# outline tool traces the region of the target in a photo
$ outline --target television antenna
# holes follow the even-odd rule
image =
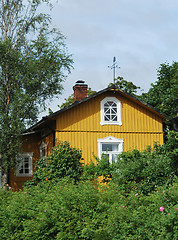
[[[113,80],[115,86],[115,78],[116,72],[116,68],[121,68],[119,67],[118,67],[115,55],[113,58],[113,63],[110,67],[109,65],[108,68],[113,69]]]

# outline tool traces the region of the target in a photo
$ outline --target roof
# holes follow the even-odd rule
[[[35,130],[36,128],[41,127],[45,124],[51,121],[55,120],[55,117],[60,114],[83,103],[104,93],[110,91],[117,92],[122,95],[141,106],[144,107],[154,113],[160,117],[165,120],[167,117],[166,115],[161,113],[156,109],[150,105],[143,102],[141,100],[134,96],[128,93],[124,92],[120,90],[114,85],[111,86],[106,88],[91,95],[79,101],[77,101],[71,104],[67,107],[61,109],[49,115],[44,117],[38,122],[34,125],[27,129],[25,132],[31,132]]]

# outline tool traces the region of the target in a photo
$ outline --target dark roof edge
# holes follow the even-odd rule
[[[153,111],[163,118],[167,118],[167,116],[166,115],[162,113],[158,110],[150,105],[145,103],[136,97],[128,93],[124,92],[120,90],[114,85],[108,87],[93,94],[79,101],[77,101],[73,103],[68,106],[61,109],[49,115],[44,117],[38,122],[23,132],[26,132],[34,130],[34,129],[42,124],[48,120],[49,120],[55,117],[55,116],[72,108],[97,96],[108,91],[108,90],[115,89],[115,90],[120,92],[123,95],[130,98],[131,99],[133,99],[140,104],[144,106],[145,106]]]

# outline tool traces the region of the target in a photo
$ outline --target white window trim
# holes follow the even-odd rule
[[[120,145],[117,147],[119,147],[118,151],[114,151],[111,153],[116,154],[121,154],[123,151],[123,145],[124,139],[119,139],[112,136],[110,136],[102,139],[97,139],[98,145],[98,155],[100,160],[102,156],[102,154],[105,152],[102,152],[102,145],[103,143],[108,144],[116,143]],[[112,162],[110,158],[109,160],[110,164]]]
[[[47,144],[43,142],[42,142],[40,146],[40,158],[44,158],[42,159],[45,160],[47,159]],[[42,149],[45,148],[45,156],[42,156]]]
[[[29,173],[19,173],[20,167],[21,167],[21,163],[20,162],[16,170],[16,176],[19,177],[29,177],[33,176],[33,153],[31,152],[23,152],[25,153],[20,153],[18,154],[18,158],[23,159],[22,161],[23,161],[25,157],[29,157]]]
[[[120,125],[120,126],[122,125],[121,116],[121,103],[117,98],[113,97],[108,97],[104,98],[100,103],[101,113],[101,120],[100,124],[103,125]],[[117,105],[117,117],[118,121],[105,121],[104,118],[104,104],[109,101],[112,101],[116,103]]]

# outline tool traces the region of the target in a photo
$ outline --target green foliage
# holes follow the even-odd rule
[[[123,77],[118,76],[115,80],[115,86],[122,91],[130,94],[134,95],[136,94],[138,89],[139,89],[141,88],[135,85],[131,82],[124,80]],[[109,87],[113,85],[113,83],[111,83],[107,86]]]
[[[50,162],[47,166],[42,159],[39,160],[34,177],[37,185],[24,188],[24,190],[19,192],[12,192],[8,185],[6,190],[0,190],[0,239],[25,239],[48,240],[52,239],[63,240],[73,239],[104,240],[129,239],[132,240],[139,239],[178,240],[178,225],[177,221],[178,213],[178,183],[176,173],[175,165],[177,157],[178,137],[176,132],[169,132],[167,143],[161,146],[156,143],[153,149],[149,147],[144,151],[135,150],[122,154],[119,158],[117,163],[113,165],[108,164],[108,159],[103,157],[96,165],[92,163],[85,166],[82,180],[76,182],[76,178],[71,181],[72,175],[79,179],[79,172],[75,176],[76,169],[71,168],[74,162],[80,163],[81,155],[79,151],[71,148],[69,144],[65,142],[56,146],[53,150],[53,154],[49,157]],[[106,184],[99,184],[96,178],[103,175],[103,179],[111,178],[110,182]],[[48,175],[50,180],[45,181]]]
[[[118,184],[122,186],[127,192],[134,190],[140,193],[147,194],[156,190],[157,186],[161,186],[167,183],[171,183],[172,179],[174,175],[174,170],[171,166],[171,158],[166,154],[158,154],[154,148],[150,153],[149,149],[142,152],[135,150],[121,154],[116,165],[116,171],[113,175],[113,181]]]
[[[59,142],[55,147],[54,146],[50,155],[47,160],[47,165],[45,162],[41,157],[37,163],[35,169],[34,175],[32,180],[25,183],[25,186],[31,186],[36,185],[40,182],[49,181],[56,182],[60,180],[62,178],[68,177],[73,181],[76,183],[80,178],[83,171],[83,167],[81,162],[82,160],[82,153],[78,149],[71,147],[69,143],[67,142]]]
[[[166,63],[165,64],[161,64],[159,69],[158,70],[158,80],[154,83],[156,84],[151,84],[151,88],[149,89],[148,93],[144,94],[142,94],[142,100],[143,100],[147,103],[156,108],[161,112],[165,114],[170,117],[175,115],[174,111],[176,107],[177,105],[178,107],[178,97],[177,99],[178,93],[178,62],[173,62],[172,66]]]
[[[178,132],[169,132],[167,142],[163,145],[155,144],[153,150],[148,145],[147,149],[141,152],[135,149],[131,151],[125,152],[119,155],[117,162],[113,164],[109,164],[108,159],[103,156],[101,160],[96,159],[98,164],[91,163],[84,166],[84,171],[82,179],[89,179],[87,180],[95,179],[100,176],[103,176],[102,181],[107,182],[111,180],[113,183],[118,184],[120,189],[128,193],[132,191],[136,191],[146,195],[154,191],[159,186],[165,185],[169,186],[173,182],[175,177],[178,174],[177,169],[178,165],[177,161],[178,155]]]
[[[82,180],[97,180],[97,178],[102,176],[102,182],[109,182],[110,179],[112,175],[112,172],[115,168],[115,166],[111,164],[109,164],[109,161],[107,157],[103,155],[100,160],[95,155],[94,157],[96,164],[95,164],[92,160],[90,164],[88,164],[84,165],[84,169],[82,177]]]
[[[29,0],[28,3],[21,0],[17,1],[13,0],[0,1],[0,148],[1,158],[0,165],[3,171],[7,173],[9,168],[16,164],[16,155],[20,149],[21,145],[20,133],[28,126],[35,122],[40,111],[46,107],[46,101],[61,93],[62,89],[62,83],[66,78],[66,76],[70,71],[72,63],[71,56],[67,54],[64,42],[64,37],[59,31],[50,28],[51,16],[39,12],[39,8],[50,4],[49,0]]]
[[[53,240],[56,239],[60,240],[77,239],[104,240],[127,239],[156,239],[160,240],[165,239],[177,240],[178,236],[178,227],[177,223],[178,211],[178,206],[177,202],[178,196],[178,186],[177,182],[167,189],[164,186],[159,188],[147,197],[141,194],[136,195],[134,191],[126,195],[125,192],[120,190],[117,184],[109,184],[106,186],[96,185],[87,181],[74,184],[66,180],[61,180],[52,186],[50,181],[43,182],[32,188],[25,189],[22,192],[0,191],[0,239],[12,240],[19,239]],[[165,208],[161,213],[160,207]]]

